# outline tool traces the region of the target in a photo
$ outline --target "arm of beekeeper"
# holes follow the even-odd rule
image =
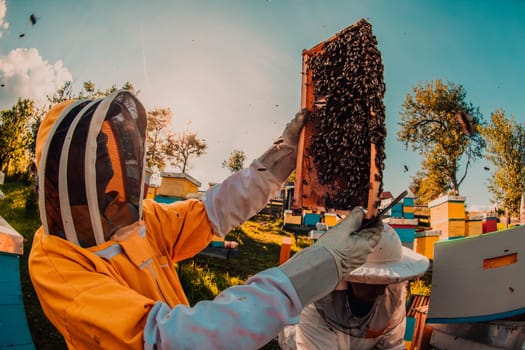
[[[178,305],[171,309],[165,303],[157,302],[149,314],[144,332],[144,349],[259,349],[273,339],[285,325],[296,324],[302,307],[301,303],[293,286],[287,276],[278,268],[271,268],[253,276],[243,285],[231,287],[223,291],[212,301],[200,301],[192,307],[182,305]]]
[[[234,227],[242,223],[260,211],[268,202],[271,197],[280,190],[284,182],[296,167],[297,151],[297,146],[300,132],[306,120],[306,110],[298,113],[287,125],[281,137],[262,155],[252,162],[250,166],[231,175],[221,183],[213,187],[206,192],[205,202],[209,220],[213,223],[214,232],[223,237]]]
[[[149,237],[156,242],[156,245],[164,252],[169,255],[174,262],[182,261],[186,259],[191,258],[204,249],[212,240],[214,235],[211,223],[208,219],[205,206],[203,202],[195,199],[180,201],[169,204],[159,203],[147,198],[143,203],[143,217]]]
[[[390,316],[390,320],[384,334],[380,338],[376,346],[377,349],[386,350],[402,350],[406,349],[406,345],[404,339],[406,324],[406,304],[407,282],[391,284],[388,288],[388,292],[391,293],[390,304],[385,306],[391,309],[384,313]]]
[[[198,302],[195,306],[177,305],[172,308],[163,302],[146,297],[128,286],[125,275],[116,272],[113,266],[95,254],[58,237],[45,234],[40,230],[35,236],[29,260],[30,275],[45,314],[60,332],[71,349],[143,349],[258,349],[271,340],[285,324],[297,323],[302,306],[295,290],[287,276],[278,268],[263,271],[249,279],[246,284],[227,289],[211,301]],[[154,285],[155,281],[144,281],[144,285]]]
[[[145,330],[145,349],[258,349],[276,336],[284,326],[297,323],[299,314],[302,308],[332,291],[337,283],[352,270],[365,262],[368,255],[379,240],[382,229],[382,222],[371,228],[360,230],[364,212],[359,208],[355,208],[347,218],[330,230],[312,246],[306,248],[279,267],[266,270],[255,275],[247,281],[245,285],[231,287],[225,290],[212,301],[201,301],[193,307],[178,305],[173,308],[159,301],[149,313]]]

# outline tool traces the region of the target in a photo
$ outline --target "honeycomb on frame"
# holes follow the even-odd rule
[[[355,206],[361,206],[368,209],[367,219],[374,216],[380,203],[380,194],[383,188],[382,178],[384,169],[386,128],[385,121],[383,66],[377,40],[373,34],[371,24],[363,19],[309,50],[303,51],[302,107],[309,111],[309,118],[300,139],[293,206],[324,211],[346,211]]]

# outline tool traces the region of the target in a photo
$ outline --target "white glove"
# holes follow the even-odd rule
[[[338,264],[339,279],[341,279],[352,271],[366,262],[368,256],[380,240],[383,229],[382,221],[378,220],[377,224],[370,227],[359,230],[362,224],[364,214],[363,209],[356,206],[346,218],[324,234],[318,240],[315,245],[326,247],[329,251],[335,257]]]
[[[354,208],[348,217],[333,228],[329,230],[312,246],[304,249],[279,267],[288,276],[296,291],[303,307],[323,297],[335,289],[336,285],[353,270],[366,262],[367,258],[379,241],[382,233],[382,224],[381,220],[371,227],[360,230],[364,214],[362,208]]]
[[[281,137],[262,155],[258,159],[264,167],[260,168],[259,171],[269,170],[278,180],[282,182],[286,180],[290,174],[296,167],[297,151],[297,146],[301,130],[305,123],[307,111],[304,110],[297,113],[294,118],[287,124]]]

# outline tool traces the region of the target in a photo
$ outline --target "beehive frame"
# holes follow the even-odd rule
[[[384,155],[384,140],[386,133],[384,126],[384,107],[381,102],[384,92],[384,84],[382,80],[382,63],[375,76],[382,88],[377,94],[381,96],[380,105],[376,106],[377,112],[370,108],[368,119],[376,118],[382,125],[378,125],[380,137],[375,136],[375,141],[370,143],[365,156],[369,156],[368,174],[364,174],[362,170],[360,174],[345,173],[345,177],[360,176],[361,181],[369,181],[360,188],[362,200],[356,201],[349,206],[333,205],[328,204],[330,196],[334,196],[336,191],[331,184],[323,184],[320,180],[318,167],[309,151],[312,144],[312,140],[316,132],[312,119],[308,121],[300,136],[299,143],[293,207],[300,208],[327,211],[345,212],[353,206],[359,205],[367,208],[367,218],[371,218],[376,215],[379,202],[379,197],[382,190],[382,175]],[[344,34],[348,36],[348,32],[354,30],[359,26],[369,26],[364,29],[371,31],[371,27],[366,21],[362,20],[354,25],[345,29],[339,33],[308,50],[303,50],[301,94],[301,108],[313,113],[317,113],[320,96],[316,96],[315,89],[317,82],[314,77],[313,70],[311,66],[313,61],[325,54],[328,45],[340,39]],[[377,119],[376,112],[380,114]],[[378,158],[378,147],[380,153]],[[375,101],[377,105],[377,97]]]

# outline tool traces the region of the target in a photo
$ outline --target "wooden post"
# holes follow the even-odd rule
[[[290,258],[290,254],[291,248],[292,238],[290,237],[283,237],[282,240],[280,253],[279,264],[280,265],[286,261]]]

